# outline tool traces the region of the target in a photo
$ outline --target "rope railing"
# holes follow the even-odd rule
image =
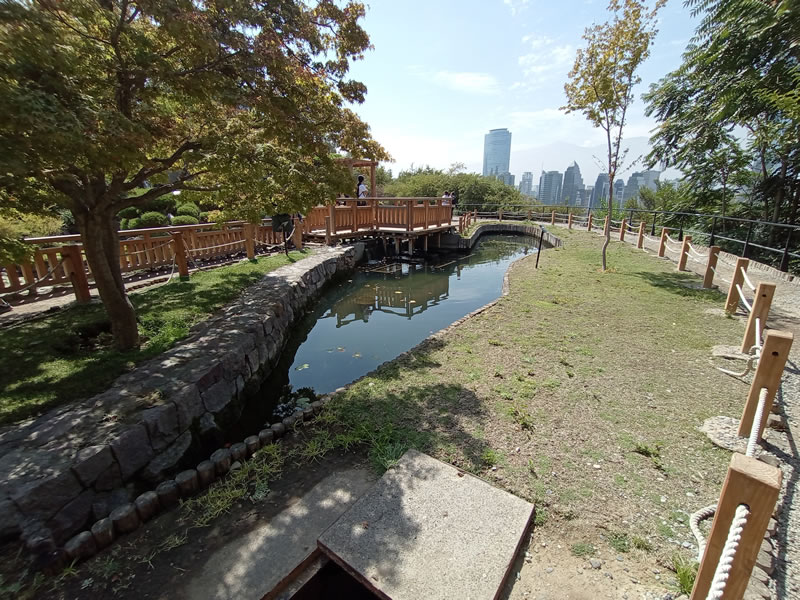
[[[191,253],[203,252],[220,248],[225,247],[236,245],[241,245],[245,244],[245,240],[239,240],[237,241],[231,242],[214,246],[197,248],[193,249],[188,249],[188,252]]]
[[[126,252],[120,255],[122,256],[133,256],[141,254],[144,254],[169,245],[173,242],[171,238],[169,240],[162,244],[141,250],[132,252]],[[124,243],[129,244],[138,243],[147,243],[140,240],[134,240],[128,241],[127,239]]]
[[[753,420],[746,449],[746,456],[754,457],[756,445],[758,444],[760,427],[763,417],[764,408],[769,390],[765,387],[762,387],[759,393],[759,398],[757,408]]]
[[[752,312],[752,306],[747,300],[740,284],[736,284],[736,288],[739,295],[741,301],[745,307],[748,313]]]
[[[11,292],[0,295],[0,298],[11,295],[15,295],[37,286],[38,285],[50,277],[65,261],[67,257],[63,257],[54,265],[42,276],[36,279],[24,287]]]
[[[750,515],[749,507],[741,503],[737,508],[729,529],[727,539],[722,551],[722,554],[716,568],[706,600],[718,600],[722,599],[730,574],[738,547],[742,537],[742,533]]]
[[[689,526],[698,544],[698,563],[702,560],[707,542],[706,538],[698,527],[700,522],[714,516],[718,507],[718,503],[716,503],[700,509],[691,515],[689,521]]]
[[[744,281],[751,291],[755,291],[756,289],[752,282],[749,278],[747,274],[746,270],[740,267]]]

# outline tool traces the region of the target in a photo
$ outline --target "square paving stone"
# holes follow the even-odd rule
[[[458,598],[464,600],[493,599],[499,596],[521,544],[529,529],[534,509],[533,505],[462,471],[412,449],[320,537],[318,542],[320,549],[380,597],[393,600],[446,599]]]

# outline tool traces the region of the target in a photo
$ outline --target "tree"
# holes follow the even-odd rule
[[[613,17],[611,21],[586,28],[583,37],[587,47],[578,49],[574,65],[565,88],[567,104],[561,109],[568,113],[580,112],[596,127],[605,131],[607,150],[607,172],[609,180],[608,218],[612,215],[614,183],[616,175],[623,165],[627,152],[622,146],[623,134],[629,108],[634,100],[633,87],[641,81],[636,72],[641,63],[649,56],[650,46],[657,32],[655,27],[656,15],[665,0],[658,0],[650,11],[640,0],[611,0],[608,9]],[[602,270],[607,268],[606,251],[610,241],[610,227],[602,248]]]
[[[187,201],[198,195],[211,195],[218,205],[252,222],[265,214],[303,210],[352,186],[346,169],[335,162],[331,149],[339,148],[355,155],[382,160],[390,158],[369,135],[369,127],[343,104],[363,102],[366,86],[346,78],[350,61],[361,58],[371,43],[358,22],[365,12],[362,4],[350,1],[340,7],[332,0],[317,0],[310,6],[301,0],[209,2],[143,2],[127,0],[0,0],[0,206],[21,203],[28,210],[44,196],[70,211],[81,234],[87,259],[120,350],[138,345],[137,319],[125,292],[119,266],[119,244],[115,231],[115,216],[124,208],[140,206],[179,190]]]

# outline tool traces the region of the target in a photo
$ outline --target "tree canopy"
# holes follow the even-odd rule
[[[300,211],[351,187],[348,173],[332,156],[336,149],[383,161],[389,156],[370,136],[368,126],[346,105],[364,101],[365,85],[347,78],[350,61],[361,59],[371,42],[359,23],[364,14],[364,4],[353,2],[282,0],[274,2],[235,0],[205,2],[129,0],[0,0],[0,161],[0,204],[33,213],[57,204],[70,210],[82,235],[86,255],[120,347],[133,347],[137,342],[135,315],[126,297],[119,269],[115,219],[119,211],[179,190],[186,194],[212,194],[217,204],[251,221],[267,213]]]

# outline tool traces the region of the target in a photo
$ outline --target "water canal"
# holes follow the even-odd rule
[[[504,275],[510,264],[522,256],[536,252],[534,238],[514,235],[485,235],[468,255],[453,253],[433,255],[424,263],[388,263],[372,261],[362,265],[347,279],[338,280],[329,285],[308,313],[296,323],[278,364],[262,386],[257,400],[247,407],[245,418],[250,423],[267,421],[289,385],[295,390],[310,388],[318,395],[328,393],[360,377],[416,345],[430,335],[501,295]]]

